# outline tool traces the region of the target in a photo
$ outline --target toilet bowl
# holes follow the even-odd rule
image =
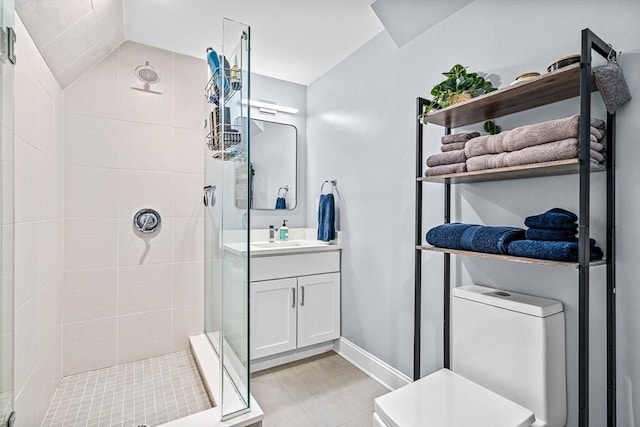
[[[467,286],[452,289],[452,326],[451,330],[452,348],[452,369],[442,369],[374,400],[373,427],[563,427],[566,422],[566,395],[564,339],[564,315],[561,302],[479,286]]]

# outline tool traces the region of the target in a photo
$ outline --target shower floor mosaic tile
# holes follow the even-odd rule
[[[141,425],[155,426],[205,410],[212,407],[191,352],[184,351],[157,357],[79,374],[62,378],[43,422],[42,427],[135,427]]]

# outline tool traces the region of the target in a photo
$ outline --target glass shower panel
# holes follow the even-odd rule
[[[222,391],[222,408],[223,420],[244,412],[249,408],[249,347],[248,343],[249,305],[249,211],[248,206],[249,184],[249,159],[248,104],[241,101],[249,99],[249,64],[250,30],[248,26],[234,21],[225,19],[223,23],[223,62],[227,79],[225,91],[229,92],[226,107],[221,114],[223,126],[222,133],[227,160],[223,169],[222,185],[225,196],[222,208],[222,277],[221,362],[223,378]],[[244,200],[240,208],[236,205],[236,200]],[[234,245],[234,249],[228,249],[227,243]]]
[[[14,308],[13,304],[14,274],[13,260],[14,252],[14,183],[13,179],[14,163],[13,119],[14,103],[14,66],[10,57],[12,53],[6,50],[7,37],[12,37],[14,24],[14,1],[0,0],[0,27],[4,33],[2,39],[3,50],[0,54],[0,208],[0,248],[1,252],[0,261],[0,426],[7,424],[13,411],[13,348]]]
[[[223,44],[221,54],[210,62],[220,62],[220,68],[211,72],[207,93],[210,109],[205,168],[206,172],[205,195],[207,202],[205,221],[205,331],[220,359],[221,379],[221,401],[216,403],[221,407],[223,421],[245,412],[249,409],[249,347],[248,343],[249,237],[249,212],[248,205],[249,183],[249,163],[248,104],[242,101],[249,98],[249,58],[250,30],[247,25],[225,19],[223,23]]]

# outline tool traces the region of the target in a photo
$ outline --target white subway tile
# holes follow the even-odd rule
[[[47,154],[53,158],[55,150],[55,133],[56,129],[55,124],[55,105],[53,99],[43,85],[38,82],[37,87],[37,141],[37,145],[40,151]]]
[[[163,218],[171,216],[172,200],[172,174],[168,172],[142,171],[129,170],[118,170],[118,217],[133,219],[135,213],[144,208],[156,209]]]
[[[173,217],[204,217],[204,206],[203,201],[204,193],[203,189],[204,183],[204,175],[200,174],[191,174],[173,173]]]
[[[172,148],[173,152],[173,172],[179,172],[199,174],[204,173],[205,158],[206,144],[205,132],[201,130],[185,129],[175,128]]]
[[[64,273],[63,300],[63,320],[64,324],[117,316],[117,268],[108,269],[73,271]]]
[[[56,163],[53,158],[39,151],[38,156],[37,179],[37,192],[38,220],[44,220],[53,219],[55,215],[55,198],[57,194],[55,177],[56,169]]]
[[[64,118],[64,137],[65,165],[86,166],[112,168],[117,167],[117,158],[118,124],[117,120],[106,118],[89,116],[70,113],[65,113]]]
[[[37,148],[37,129],[38,83],[35,72],[28,66],[20,61],[16,63],[15,76],[15,134],[29,144]]]
[[[67,113],[74,113],[99,117],[116,119],[118,115],[118,58],[117,51],[114,51],[66,88],[64,94],[64,111]]]
[[[35,368],[38,361],[38,299],[34,296],[15,311],[15,343],[14,354],[19,355],[14,361],[14,382],[16,393],[20,391]]]
[[[37,183],[38,157],[38,153],[36,149],[17,136],[15,142],[15,218],[16,222],[36,221],[38,218],[38,187]]]
[[[161,126],[153,124],[131,122],[127,121],[119,121],[118,142],[118,166],[123,169],[148,170],[171,171],[172,155],[171,149],[173,129],[168,126]]]
[[[19,223],[15,225],[15,308],[18,309],[28,300],[34,296],[38,290],[38,270],[37,266],[38,252],[38,225],[35,221],[30,223]]]
[[[191,306],[173,309],[173,346],[172,351],[176,352],[188,349],[190,345],[189,342],[189,337],[201,334],[204,332],[204,305],[197,305],[195,306]]]
[[[102,319],[63,325],[63,375],[67,376],[78,373],[112,366],[116,364],[117,335],[116,318]]]
[[[65,166],[64,193],[64,212],[66,218],[117,218],[118,185],[118,171],[113,169],[88,167]]]
[[[195,262],[177,262],[173,264],[173,308],[177,308],[204,304],[204,261],[197,261]]]
[[[204,218],[193,217],[191,218],[173,218],[173,262],[199,261],[204,259]]]
[[[66,219],[64,223],[64,271],[106,268],[115,267],[117,263],[118,241],[117,220],[113,219]]]
[[[118,317],[118,364],[125,363],[161,355],[171,352],[172,342],[171,326],[172,320],[172,311],[169,309],[160,311],[122,316]]]
[[[172,264],[155,264],[151,265],[124,267],[119,267],[118,290],[118,315],[124,315],[171,308],[171,288]]]
[[[38,245],[36,254],[38,277],[38,288],[41,289],[60,277],[61,271],[60,265],[61,253],[63,247],[62,236],[62,220],[49,220],[45,221],[41,221],[37,223],[38,233]]]

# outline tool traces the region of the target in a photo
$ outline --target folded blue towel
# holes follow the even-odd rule
[[[576,234],[577,230],[559,230],[547,229],[529,228],[526,232],[526,238],[532,240],[555,241],[576,241]]]
[[[577,224],[575,224],[578,218],[574,213],[560,208],[553,208],[544,213],[538,215],[530,216],[525,219],[525,224],[527,227],[541,229],[566,230],[570,230],[577,229]]]
[[[554,260],[559,261],[578,262],[578,242],[572,242],[548,241],[530,240],[512,241],[507,248],[510,255],[530,258]],[[601,249],[595,245],[595,241],[591,240],[590,258],[592,261],[602,259],[603,253]]]
[[[286,199],[283,197],[277,197],[275,207],[275,209],[287,209],[286,203]]]
[[[514,227],[506,227],[486,226],[470,224],[454,223],[438,225],[428,231],[426,237],[427,242],[435,246],[439,247],[472,251],[477,252],[500,254],[506,254],[509,243],[516,240],[525,238],[525,230]]]
[[[317,240],[326,241],[334,240],[336,231],[335,228],[335,200],[333,194],[320,194],[318,213],[318,225]]]

